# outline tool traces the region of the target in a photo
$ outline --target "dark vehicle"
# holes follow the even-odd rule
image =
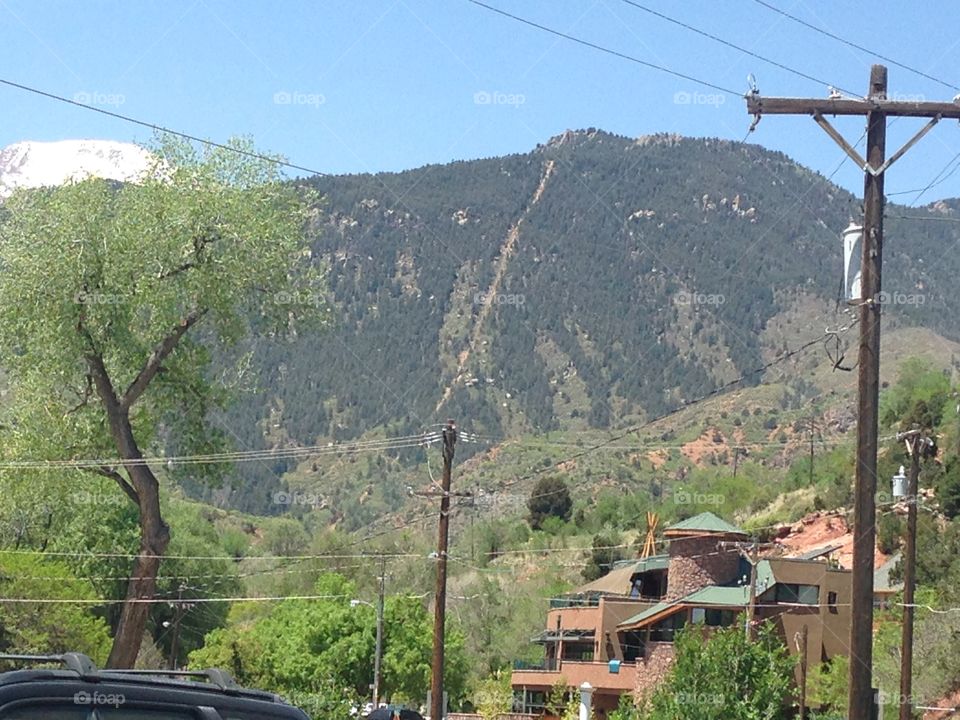
[[[0,665],[10,663],[24,668],[0,673],[0,720],[308,720],[308,716],[301,710],[287,703],[277,694],[238,687],[227,672],[215,669],[200,671],[142,670],[98,670],[90,658],[78,653],[67,653],[62,655],[44,656],[0,655]]]

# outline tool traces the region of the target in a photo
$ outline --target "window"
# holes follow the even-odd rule
[[[798,604],[817,605],[819,601],[819,585],[813,585],[790,583],[778,583],[775,587],[775,601],[777,602]]]
[[[833,591],[828,591],[828,605],[830,613],[837,613],[837,606],[838,596],[837,592]]]

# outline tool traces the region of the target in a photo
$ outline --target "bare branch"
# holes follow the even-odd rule
[[[182,337],[205,313],[206,309],[198,309],[192,311],[182,318],[169,334],[158,343],[140,371],[120,400],[120,408],[126,412],[140,397],[161,368],[163,361],[173,352]]]
[[[139,495],[133,486],[129,484],[123,476],[113,468],[108,466],[100,466],[96,467],[88,466],[84,466],[79,469],[114,480],[128,497],[139,507],[140,501]]]
[[[77,394],[81,401],[77,405],[66,412],[65,416],[76,412],[87,405],[89,400],[93,393],[93,379],[91,373],[86,373],[86,386],[82,395],[78,392]]]

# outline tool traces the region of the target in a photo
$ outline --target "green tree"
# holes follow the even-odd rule
[[[97,662],[103,662],[110,647],[109,628],[103,619],[95,616],[91,611],[99,599],[89,582],[75,578],[64,564],[45,560],[39,562],[30,556],[0,553],[0,596],[25,600],[63,601],[42,603],[18,602],[0,602],[0,652],[28,654],[41,654],[77,651],[87,654]]]
[[[163,443],[174,438],[184,453],[222,447],[223,437],[204,422],[208,411],[222,401],[224,393],[209,371],[212,346],[231,346],[249,334],[279,334],[303,316],[317,316],[317,272],[293,270],[313,264],[301,244],[307,216],[297,188],[281,182],[275,164],[223,149],[196,150],[185,143],[162,139],[156,151],[157,164],[139,183],[118,185],[95,179],[39,191],[18,191],[5,202],[0,238],[0,359],[14,391],[3,409],[3,426],[8,429],[4,451],[11,457],[81,460],[116,457],[119,461],[82,464],[82,472],[98,474],[115,482],[137,508],[140,540],[126,595],[141,598],[154,597],[160,560],[170,541],[169,528],[161,512],[159,482],[146,456],[161,452]],[[148,603],[124,603],[108,663],[126,668],[134,664],[150,611]],[[236,140],[234,148],[250,152],[250,143]]]
[[[740,622],[733,626],[715,631],[705,638],[703,627],[691,626],[678,633],[675,644],[676,659],[665,679],[646,701],[640,715],[643,720],[779,720],[787,716],[786,706],[791,699],[794,662],[771,626],[761,626],[754,641],[746,639]]]
[[[846,656],[838,655],[828,661],[822,663],[811,669],[808,676],[807,685],[807,694],[808,706],[819,706],[822,710],[833,709],[839,710],[845,708],[848,694],[848,684],[849,660]]]
[[[230,667],[242,682],[287,694],[308,693],[325,693],[328,684],[365,697],[373,677],[373,661],[375,649],[375,612],[364,604],[353,608],[349,601],[357,595],[355,584],[336,574],[324,574],[314,587],[318,599],[284,601],[266,610],[242,604],[231,607],[228,625],[207,635],[205,646],[190,654],[190,666],[195,667]],[[382,696],[398,702],[418,702],[424,698],[430,682],[430,663],[432,648],[432,620],[420,599],[406,596],[389,596],[385,608]],[[454,626],[448,629],[445,657],[445,686],[453,704],[464,697],[468,669],[462,635]]]
[[[544,476],[535,485],[528,501],[529,523],[532,529],[541,529],[544,522],[547,518],[553,517],[566,522],[570,520],[573,504],[567,483],[560,476]]]
[[[476,711],[484,720],[495,720],[511,712],[513,705],[513,693],[511,683],[511,677],[508,672],[498,671],[478,683],[473,693],[473,699]]]
[[[582,571],[582,575],[585,580],[590,581],[597,579],[608,573],[616,562],[624,558],[624,554],[618,537],[611,533],[599,533],[593,537],[591,549],[587,564]]]

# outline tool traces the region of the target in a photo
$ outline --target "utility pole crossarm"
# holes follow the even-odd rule
[[[850,99],[765,97],[755,93],[751,93],[745,96],[748,113],[752,115],[802,115],[865,116],[872,112],[879,112],[889,117],[911,117],[930,118],[939,116],[943,119],[960,119],[960,102],[908,102],[875,98],[867,100]]]

